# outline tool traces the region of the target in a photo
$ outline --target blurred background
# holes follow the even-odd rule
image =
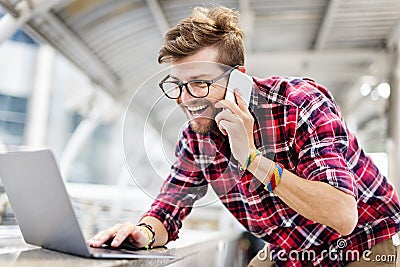
[[[176,111],[168,119],[168,127],[164,127],[164,113],[174,111],[175,101],[159,101],[162,92],[156,87],[140,91],[142,85],[166,67],[157,64],[157,55],[165,32],[198,5],[206,6],[223,5],[240,11],[240,21],[245,33],[246,65],[249,74],[260,78],[275,75],[310,77],[329,88],[340,106],[349,127],[359,137],[359,141],[399,192],[400,188],[400,108],[400,0],[240,0],[230,1],[124,0],[0,0],[0,152],[24,149],[50,148],[54,151],[69,191],[74,200],[82,223],[88,234],[125,220],[136,221],[149,206],[154,195],[149,188],[156,190],[167,175],[179,131],[185,122],[184,115]],[[185,223],[183,228],[215,230],[228,227],[239,227],[232,218],[220,205],[210,190],[200,208],[196,208]],[[0,186],[0,219],[2,224],[16,224],[3,190]],[[134,172],[127,167],[126,160],[136,166]],[[146,142],[145,148],[134,144]],[[151,109],[157,102],[157,110]],[[143,123],[147,130],[144,134]]]

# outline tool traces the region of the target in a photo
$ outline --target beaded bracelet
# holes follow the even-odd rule
[[[245,163],[246,164],[243,164],[240,168],[241,172],[242,171],[248,170],[247,169],[251,163],[257,156],[261,154],[261,152],[260,151],[256,149],[257,150],[252,151],[248,157]]]
[[[281,180],[284,168],[283,165],[277,162],[276,161],[274,170],[270,178],[270,180],[266,186],[264,188],[270,192],[273,192],[275,188]]]
[[[155,232],[152,227],[151,225],[144,223],[140,223],[136,226],[142,226],[146,228],[151,232],[152,236],[151,238],[150,235],[148,231],[146,231],[148,235],[148,244],[144,247],[147,249],[152,248],[155,241]]]

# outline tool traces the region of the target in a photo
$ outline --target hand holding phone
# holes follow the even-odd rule
[[[246,107],[249,105],[253,86],[253,81],[251,77],[236,69],[231,72],[229,79],[225,96],[225,100],[229,100],[237,104],[237,97],[241,97],[237,93],[235,98],[234,90],[240,91],[242,99],[246,102],[246,106],[241,105],[236,107],[218,102],[215,106],[219,108],[225,109],[219,113],[215,118],[219,129],[223,134],[229,137],[229,141],[230,149],[234,158],[240,162],[243,163],[249,155],[249,151],[255,150],[254,139],[253,135],[254,121],[253,115],[251,113]],[[232,110],[226,106],[231,106]]]
[[[251,77],[240,71],[236,69],[230,73],[225,99],[233,102],[236,103],[234,93],[234,89],[236,89],[240,91],[241,92],[246,103],[249,104],[252,90],[253,82]]]

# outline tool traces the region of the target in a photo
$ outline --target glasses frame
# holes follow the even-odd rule
[[[163,87],[163,84],[171,77],[169,73],[165,78],[163,78],[159,84],[159,86],[163,92],[165,96],[171,99],[177,99],[181,97],[183,89],[183,87],[185,87],[187,92],[192,96],[195,98],[203,98],[208,96],[210,91],[210,86],[219,80],[231,74],[231,72],[239,67],[239,65],[236,65],[215,78],[211,80],[205,80],[197,79],[185,82],[185,83],[178,80],[176,81],[169,81],[169,83],[173,83],[177,85],[180,91],[179,90],[179,95],[176,97],[170,97],[165,91]],[[203,82],[207,84],[207,93],[203,96],[197,96],[193,94],[189,88],[188,84],[192,83],[194,82]]]

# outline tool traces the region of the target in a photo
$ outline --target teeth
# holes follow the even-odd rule
[[[188,106],[187,109],[192,112],[198,111],[206,108],[207,106],[208,105],[204,105],[200,106]]]

